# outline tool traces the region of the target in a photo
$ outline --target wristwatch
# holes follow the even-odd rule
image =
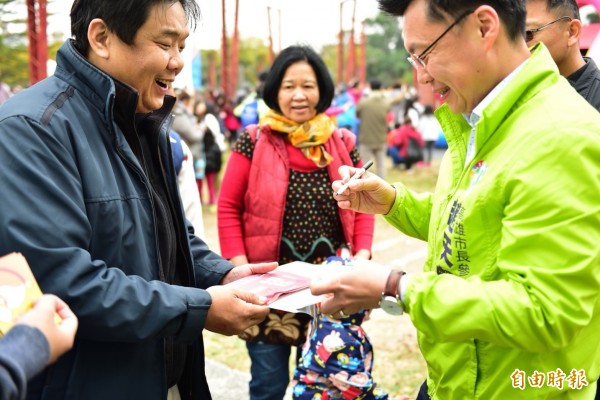
[[[404,310],[403,304],[400,298],[400,293],[399,284],[401,277],[406,274],[404,271],[392,270],[388,276],[384,292],[382,292],[381,298],[379,304],[380,308],[389,314],[394,315],[402,315]]]

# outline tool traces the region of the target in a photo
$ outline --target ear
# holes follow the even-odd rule
[[[501,23],[498,15],[494,9],[487,5],[483,5],[476,8],[474,12],[475,19],[478,27],[478,32],[484,48],[486,50],[491,49],[495,43],[500,33]]]
[[[574,46],[578,46],[581,33],[582,29],[582,23],[579,19],[574,19],[570,21],[569,28],[569,36],[567,44],[569,47]]]
[[[96,18],[91,21],[88,28],[88,32],[87,36],[90,47],[90,57],[98,57],[104,59],[108,59],[110,55],[110,51],[111,33],[104,21],[102,19]]]

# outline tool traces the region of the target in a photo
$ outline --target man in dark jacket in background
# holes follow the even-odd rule
[[[235,267],[209,249],[184,218],[172,163],[168,134],[174,98],[165,95],[183,66],[181,54],[186,39],[200,12],[194,0],[109,1],[105,0],[75,0],[70,14],[73,37],[58,50],[56,74],[11,98],[0,108],[0,183],[0,254],[16,251],[25,254],[43,291],[61,297],[79,317],[79,329],[73,349],[28,384],[28,398],[105,400],[142,399],[211,399],[204,373],[203,329],[232,336],[261,321],[269,313],[262,298],[221,285],[247,275],[272,270],[277,264],[273,263]]]
[[[582,30],[582,23],[580,19],[579,8],[575,0],[527,0],[526,38],[528,46],[532,46],[539,42],[543,42],[549,50],[561,73],[577,91],[581,95],[600,112],[600,71],[594,61],[588,57],[583,57],[580,50],[579,41]]]

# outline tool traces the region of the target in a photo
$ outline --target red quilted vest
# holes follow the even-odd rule
[[[272,133],[269,127],[262,127],[259,132],[257,125],[250,125],[246,129],[255,143],[247,190],[244,201],[245,210],[243,223],[245,247],[249,263],[277,261],[279,257],[279,251],[283,228],[283,220],[289,177],[289,162],[285,142],[281,135]],[[355,145],[355,135],[346,129],[337,129],[325,145],[326,151],[333,157],[333,161],[327,166],[329,176],[331,181],[341,179],[337,169],[342,165],[353,165],[349,152]],[[345,238],[352,251],[355,211],[338,209],[339,215],[342,225]]]

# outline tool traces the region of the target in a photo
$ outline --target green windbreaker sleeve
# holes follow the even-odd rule
[[[424,193],[420,194],[408,189],[403,183],[393,183],[396,190],[396,197],[393,205],[389,213],[384,216],[389,223],[396,228],[407,235],[422,240],[427,240],[431,213],[432,197],[432,193]]]

